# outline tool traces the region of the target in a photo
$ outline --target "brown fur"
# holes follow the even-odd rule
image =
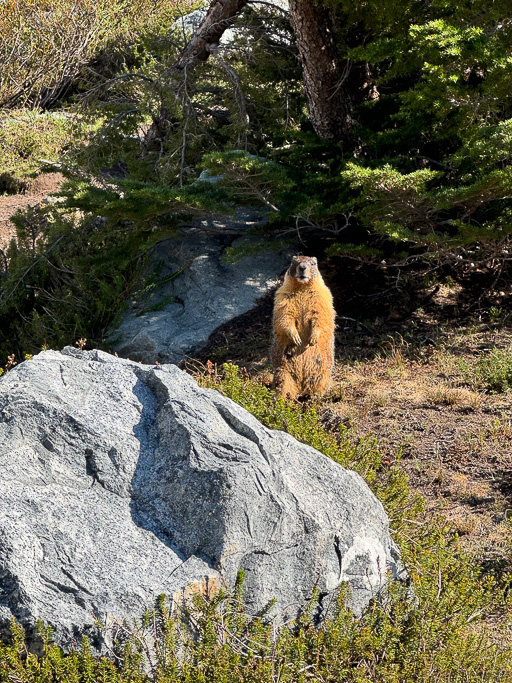
[[[274,385],[278,396],[294,398],[300,395],[324,394],[330,383],[330,377],[334,360],[334,340],[335,314],[331,293],[325,284],[318,270],[316,257],[294,256],[285,277],[284,284],[276,291],[273,318],[273,339],[270,356],[274,371]]]

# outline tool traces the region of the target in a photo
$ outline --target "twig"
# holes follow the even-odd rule
[[[156,83],[154,80],[142,74],[129,72],[131,73],[123,74],[107,80],[90,89],[84,93],[82,99],[86,99],[90,97],[96,91],[106,87],[117,81],[121,80],[125,80],[131,78],[143,80],[152,84]]]
[[[280,11],[288,17],[289,11],[283,7],[274,4],[265,0],[248,0],[247,4],[250,5],[264,5]]]
[[[246,127],[249,125],[249,117],[247,111],[245,100],[239,75],[234,68],[222,59],[219,54],[218,49],[211,50],[211,54],[216,61],[221,65],[232,81],[234,86],[234,90],[238,103],[241,120]],[[247,143],[247,137],[245,134],[245,143]]]
[[[4,274],[6,275],[8,271],[8,262],[7,257],[4,250],[2,249],[0,249],[0,254],[2,257],[4,264],[4,269],[3,267],[4,272],[0,274]]]
[[[363,323],[354,318],[345,316],[338,315],[335,317],[342,320],[346,320],[351,321],[357,324],[366,329],[369,333],[374,334],[376,334],[374,330]]]
[[[37,265],[44,259],[46,259],[47,255],[56,247],[65,236],[66,235],[61,235],[49,248],[48,250],[33,262],[21,276],[6,297],[4,293],[0,294],[0,301],[4,300],[7,301],[11,298],[18,287],[33,268]]]
[[[244,231],[240,230],[225,228],[227,229],[217,228],[212,228],[199,225],[183,224],[178,227],[189,229],[196,229],[207,234],[222,235],[235,235],[242,236],[244,233]]]

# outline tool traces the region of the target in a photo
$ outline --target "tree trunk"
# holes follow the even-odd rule
[[[353,100],[349,91],[347,80],[351,64],[340,56],[337,34],[338,21],[335,8],[311,2],[307,0],[289,0],[290,18],[297,41],[303,72],[303,80],[310,118],[315,131],[323,139],[343,142],[349,151],[354,151],[359,146],[352,114]]]
[[[197,61],[206,61],[212,49],[218,46],[220,40],[225,30],[232,24],[233,20],[236,16],[243,8],[247,4],[248,0],[213,0],[211,3],[206,15],[198,29],[191,37],[175,67],[180,70],[192,65]]]

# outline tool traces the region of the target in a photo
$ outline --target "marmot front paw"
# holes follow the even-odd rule
[[[290,337],[293,345],[295,346],[299,346],[302,344],[302,340],[298,332],[297,331],[294,331],[290,332]]]

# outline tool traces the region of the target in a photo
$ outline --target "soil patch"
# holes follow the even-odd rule
[[[61,173],[45,173],[32,180],[27,181],[27,186],[25,192],[11,195],[0,196],[0,249],[6,249],[16,233],[14,225],[10,219],[19,209],[37,205],[47,197],[56,194],[65,178]]]

